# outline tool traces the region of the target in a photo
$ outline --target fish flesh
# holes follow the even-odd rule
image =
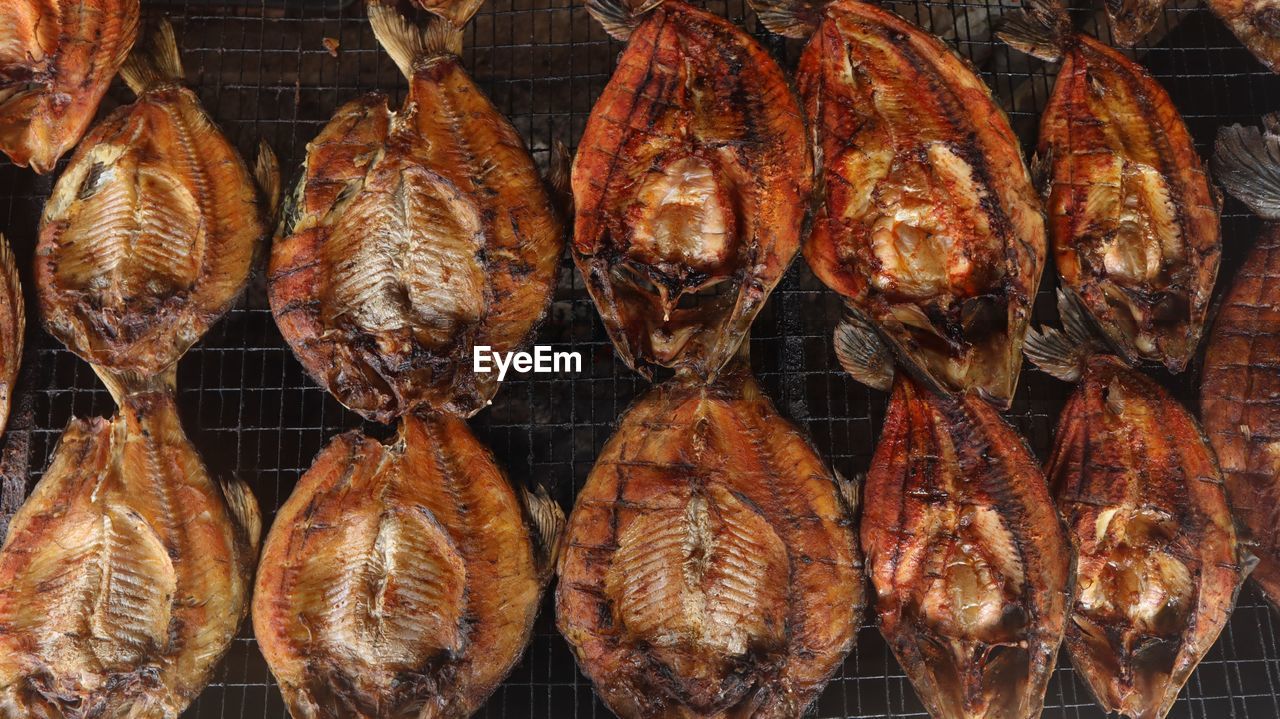
[[[1046,689],[1064,633],[1071,589],[1071,550],[1041,472],[1027,446],[993,407],[972,394],[956,396],[932,392],[902,371],[894,379],[887,415],[865,484],[860,536],[876,598],[875,611],[879,627],[928,711],[936,719],[1033,719],[1041,714]]]
[[[1046,166],[1047,206],[1055,263],[1063,283],[1077,296],[1119,353],[1130,363],[1158,362],[1173,372],[1182,372],[1197,351],[1221,257],[1220,198],[1211,188],[1206,171],[1183,120],[1164,89],[1141,66],[1089,36],[1074,33],[1063,8],[1052,0],[1033,0],[1029,12],[1008,22],[999,34],[1008,44],[1043,59],[1063,61],[1049,103],[1041,120],[1038,154]]]
[[[293,717],[467,717],[474,712],[513,667],[527,643],[564,520],[559,508],[544,494],[518,498],[505,474],[460,418],[441,414],[421,418],[406,416],[393,443],[387,445],[353,431],[339,436],[322,451],[281,509],[264,548],[255,590],[253,614],[255,633]]]
[[[1260,562],[1251,576],[1272,604],[1280,607],[1280,437],[1280,315],[1280,122],[1273,116],[1266,117],[1263,130],[1234,126],[1219,131],[1212,169],[1216,178],[1229,193],[1243,202],[1266,223],[1222,300],[1207,342],[1200,391],[1200,416],[1222,468],[1228,498],[1243,538],[1252,542],[1252,550]]]
[[[497,374],[473,371],[473,348],[487,346],[495,352],[509,352],[523,342],[548,306],[563,247],[562,226],[550,195],[517,133],[468,76],[459,59],[462,26],[480,4],[478,0],[445,3],[451,11],[420,30],[380,1],[369,4],[370,19],[379,40],[411,83],[404,107],[394,112],[383,94],[369,94],[345,104],[309,146],[303,175],[288,205],[270,257],[269,297],[279,328],[308,372],[347,407],[369,419],[384,423],[419,409],[469,416],[482,409],[497,390]]]
[[[1086,327],[1081,318],[1069,323],[1066,334],[1051,329],[1028,337],[1028,355],[1050,373],[1078,384],[1062,412],[1046,475],[1077,554],[1077,591],[1065,636],[1068,653],[1105,711],[1137,719],[1161,719],[1167,715],[1195,667],[1203,659],[1226,624],[1250,562],[1242,555],[1216,458],[1197,422],[1163,387],[1109,353],[1086,333],[1069,329]],[[1064,294],[1060,307],[1074,307]]]
[[[675,378],[650,390],[628,410],[595,464],[570,518],[560,558],[556,608],[559,627],[605,703],[623,719],[714,717],[792,718],[801,716],[852,647],[862,614],[864,577],[852,521],[857,501],[856,485],[834,476],[804,437],[775,411],[742,362],[733,364],[708,386]]]
[[[840,0],[816,5],[800,0],[752,0],[762,22],[773,31],[794,38],[809,38],[798,63],[797,82],[812,128],[823,197],[803,252],[815,274],[896,349],[904,366],[950,392],[975,390],[999,406],[1009,405],[1019,376],[1022,341],[1045,262],[1045,228],[1039,200],[1007,118],[973,68],[940,40],[890,12],[857,0]]]
[[[590,0],[586,7],[613,37],[628,42],[614,73],[589,116],[571,172],[576,215],[573,256],[621,360],[648,378],[654,364],[711,379],[735,354],[750,325],[799,248],[812,186],[812,163],[801,110],[779,66],[760,45],[728,21],[678,0]]]
[[[175,400],[176,361],[242,289],[269,212],[240,161],[201,110],[193,94],[175,84],[181,74],[173,28],[163,22],[152,46],[136,49],[122,72],[141,97],[97,126],[56,185],[45,215],[37,251],[37,289],[47,329],[92,364],[120,408],[112,419],[72,420],[57,447],[49,468],[11,522],[0,559],[0,717],[176,719],[202,689],[245,618],[260,529],[258,505],[241,481],[214,482],[182,429]],[[267,186],[274,185],[272,156],[266,150],[260,166]]]
[[[43,211],[34,267],[41,315],[48,331],[98,370],[135,383],[163,375],[230,307],[244,287],[267,230],[274,188],[265,188],[269,200],[260,202],[259,188],[244,161],[204,111],[195,93],[181,85],[183,71],[171,25],[162,23],[153,42],[139,47],[121,69],[125,80],[138,97],[133,104],[118,109],[91,130],[60,177]],[[258,175],[275,184],[274,157],[264,145],[259,160]]]
[[[140,0],[11,0],[0,4],[0,150],[16,164],[43,174],[52,171],[60,157],[76,144],[87,130],[109,85],[131,51],[139,28]]]
[[[12,405],[22,359],[26,326],[25,303],[16,261],[11,248],[4,236],[0,233],[0,435],[5,431]]]
[[[1272,0],[1207,0],[1206,4],[1235,35],[1238,40],[1252,53],[1257,60],[1273,72],[1280,72],[1280,7]]]

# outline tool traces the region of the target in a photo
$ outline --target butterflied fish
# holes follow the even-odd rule
[[[558,507],[544,495],[518,497],[501,469],[460,418],[437,414],[427,418],[405,417],[395,440],[389,446],[353,431],[338,437],[322,451],[280,511],[265,545],[254,600],[255,633],[294,718],[469,717],[519,660],[527,642],[564,519]]]
[[[102,98],[135,42],[139,23],[139,0],[8,0],[0,5],[0,149],[18,166],[29,166],[39,174],[51,171],[59,158],[78,142],[90,124]]]
[[[562,229],[549,193],[515,130],[469,78],[460,61],[462,27],[480,5],[479,0],[445,3],[448,11],[420,30],[382,2],[369,3],[370,21],[379,40],[410,82],[409,94],[401,110],[391,111],[383,94],[366,95],[343,106],[310,145],[303,175],[288,206],[271,256],[269,286],[271,304],[280,330],[310,374],[348,408],[380,423],[421,408],[471,416],[497,392],[497,374],[473,372],[473,347],[488,346],[495,352],[511,351],[522,342],[547,308],[563,246]]]
[[[1273,0],[1207,0],[1206,4],[1235,35],[1240,42],[1254,55],[1257,60],[1273,72],[1280,72],[1280,5]]]
[[[705,386],[676,379],[652,389],[629,409],[595,465],[571,515],[560,560],[557,599],[558,625],[605,703],[623,719],[714,717],[792,718],[801,716],[851,648],[862,612],[864,578],[852,522],[857,487],[834,477],[808,442],[774,410],[744,366],[730,367],[714,383]]]
[[[1184,122],[1165,91],[1141,66],[1089,36],[1074,33],[1064,10],[1052,0],[1033,0],[1029,13],[1008,22],[999,35],[1012,46],[1047,60],[1063,60],[1052,95],[1041,121],[1039,155],[1047,165],[1047,205],[1055,262],[1063,282],[1079,298],[1113,345],[1130,362],[1153,361],[1176,373],[1184,369],[1195,352],[1204,324],[1220,260],[1219,196],[1210,188],[1207,174]]]
[[[591,112],[574,162],[572,180],[576,212],[573,255],[622,361],[647,376],[656,364],[712,378],[734,355],[751,323],[799,247],[812,181],[811,160],[801,111],[780,68],[764,49],[730,22],[678,0],[590,0],[588,10],[614,37],[628,41],[614,74]]]
[[[1105,710],[1136,719],[1161,719],[1168,714],[1185,683],[1225,626],[1249,563],[1243,560],[1217,461],[1196,420],[1165,389],[1092,341],[1082,317],[1070,318],[1075,306],[1063,293],[1060,308],[1068,332],[1032,333],[1027,342],[1028,356],[1048,372],[1078,385],[1062,412],[1046,474],[1077,555],[1077,591],[1064,638],[1074,665]]]
[[[1259,562],[1252,576],[1273,605],[1280,606],[1280,458],[1280,298],[1280,194],[1280,138],[1275,117],[1267,117],[1264,130],[1236,126],[1220,129],[1212,171],[1226,190],[1267,222],[1221,303],[1207,343],[1200,390],[1200,409],[1204,428],[1221,464],[1233,513]]]
[[[26,323],[25,304],[16,262],[11,248],[4,236],[0,234],[0,435],[4,432],[11,409],[23,352]]]
[[[762,22],[773,31],[795,38],[810,37],[797,68],[798,85],[811,122],[824,197],[803,252],[817,277],[843,297],[852,310],[874,325],[910,368],[950,391],[976,390],[996,405],[1008,405],[1018,381],[1023,337],[1045,262],[1045,229],[1038,199],[1008,120],[972,68],[941,41],[892,13],[858,0],[837,0],[816,5],[800,0],[753,0]]]

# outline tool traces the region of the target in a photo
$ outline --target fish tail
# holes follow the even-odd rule
[[[185,75],[173,28],[167,19],[162,19],[149,42],[136,46],[119,71],[126,83],[135,94],[140,95],[153,86],[173,82],[181,82]]]
[[[483,4],[485,0],[416,0],[419,6],[436,16],[447,21],[456,28],[461,28],[467,24]]]
[[[1073,383],[1079,380],[1088,358],[1100,349],[1097,333],[1093,331],[1079,301],[1060,287],[1057,292],[1059,314],[1063,329],[1044,327],[1038,330],[1029,326],[1023,349],[1026,357],[1041,370],[1062,381]]]
[[[1226,191],[1249,207],[1258,216],[1270,221],[1280,221],[1280,113],[1263,117],[1263,128],[1235,125],[1219,129],[1211,164],[1212,173]]]
[[[815,31],[820,23],[822,10],[830,0],[747,0],[757,15],[759,20],[769,31],[782,36],[795,39],[805,39]]]
[[[621,41],[626,41],[643,16],[658,6],[664,0],[587,0],[587,11],[606,31],[609,35]]]
[[[176,362],[158,373],[145,375],[129,370],[118,370],[95,364],[90,365],[106,387],[116,404],[122,407],[129,397],[144,394],[165,394],[176,397]]]
[[[396,9],[380,0],[376,0],[368,4],[368,16],[376,38],[393,60],[406,78],[413,78],[415,63],[422,59],[446,54],[459,55],[462,50],[462,24],[458,24],[448,15],[439,14],[429,20],[425,27],[418,27]],[[478,8],[478,4],[469,0],[467,4]],[[452,14],[460,17],[461,12]]]
[[[1069,16],[1058,0],[1028,0],[1026,11],[1012,13],[995,34],[1004,42],[1015,49],[1046,61],[1052,62],[1061,59],[1065,48],[1075,34]]]
[[[1111,19],[1112,37],[1116,44],[1130,48],[1148,34],[1157,23],[1165,5],[1164,0],[1104,0],[1104,4]]]

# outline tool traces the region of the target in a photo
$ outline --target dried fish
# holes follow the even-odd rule
[[[1047,165],[1048,209],[1055,260],[1062,281],[1079,298],[1113,345],[1128,362],[1154,361],[1177,373],[1186,368],[1200,340],[1222,252],[1219,221],[1220,197],[1212,191],[1189,132],[1166,92],[1142,67],[1091,37],[1074,33],[1064,10],[1052,0],[1033,0],[1029,14],[1011,20],[999,34],[1010,45],[1046,60],[1063,60],[1054,91],[1041,122],[1039,153]]]
[[[1280,72],[1280,9],[1273,0],[1207,0],[1206,4],[1235,35],[1240,42],[1252,53],[1257,60],[1273,72]]]
[[[559,626],[608,707],[624,719],[694,717],[794,718],[802,715],[852,646],[864,602],[862,565],[851,520],[857,500],[856,486],[832,476],[812,446],[774,410],[742,363],[729,366],[713,384],[705,385],[674,379],[651,390],[628,410],[594,467],[571,515],[560,560],[557,611]]]
[[[0,233],[0,435],[4,432],[9,416],[22,359],[26,324],[25,304],[16,261],[11,248],[5,238]]]
[[[1059,305],[1068,332],[1051,329],[1028,335],[1027,356],[1061,380],[1079,383],[1063,410],[1046,474],[1077,554],[1077,591],[1066,633],[1066,644],[1077,671],[1085,678],[1104,710],[1136,719],[1161,719],[1168,714],[1183,686],[1225,626],[1250,563],[1242,557],[1217,461],[1200,427],[1190,413],[1162,387],[1104,349],[1088,335],[1082,311],[1063,293]]]
[[[1235,126],[1220,130],[1213,163],[1214,174],[1228,192],[1240,200],[1267,222],[1221,303],[1207,343],[1200,392],[1201,419],[1221,464],[1232,509],[1243,536],[1251,542],[1259,563],[1252,576],[1272,604],[1280,606],[1280,457],[1280,347],[1275,340],[1280,334],[1280,124],[1275,116],[1266,117],[1264,130]]]
[[[812,167],[800,109],[778,64],[748,35],[725,20],[678,0],[589,0],[587,8],[612,36],[629,42],[612,77],[589,117],[571,175],[576,209],[574,257],[618,353],[628,365],[647,377],[656,364],[711,378],[732,358],[757,313],[798,249],[812,183]]]
[[[1007,119],[973,69],[942,42],[894,14],[857,0],[837,0],[815,6],[803,0],[752,0],[762,22],[773,31],[796,39],[812,36],[802,54],[797,72],[800,92],[813,127],[824,197],[804,252],[817,277],[842,296],[852,311],[875,325],[908,366],[934,384],[956,391],[975,389],[994,404],[1008,405],[1018,380],[1023,336],[1045,261],[1045,230],[1038,199]]]
[[[303,175],[290,202],[272,252],[269,274],[270,301],[280,330],[310,374],[348,408],[380,423],[419,409],[470,415],[483,408],[497,390],[497,374],[473,372],[473,347],[486,346],[505,353],[525,339],[548,305],[563,245],[562,228],[549,195],[517,133],[467,75],[460,62],[462,26],[480,5],[479,0],[449,2],[451,19],[441,16],[423,30],[412,26],[392,8],[376,1],[368,6],[377,37],[411,83],[407,100],[399,111],[391,111],[383,94],[366,95],[343,106],[310,146]]]
[[[19,166],[29,166],[38,173],[51,172],[59,158],[79,141],[92,121],[101,99],[135,43],[139,22],[139,0],[10,0],[0,4],[0,150]]]
[[[424,418],[406,417],[394,442],[388,446],[354,431],[339,436],[322,451],[281,509],[265,546],[254,598],[254,631],[294,717],[465,717],[473,713],[516,663],[527,642],[564,519],[559,509],[546,495],[517,497],[504,473],[459,417],[436,415]]]

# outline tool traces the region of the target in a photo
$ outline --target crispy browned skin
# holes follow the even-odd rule
[[[550,565],[531,533],[532,525],[506,476],[460,418],[439,415],[424,419],[405,417],[395,440],[388,446],[353,431],[338,437],[322,451],[279,512],[265,545],[254,596],[254,632],[295,719],[423,717],[438,719],[469,717],[509,671],[524,650]]]
[[[796,74],[822,162],[820,178],[825,194],[804,251],[816,275],[873,323],[907,361],[942,386],[957,391],[976,389],[996,404],[1007,405],[1017,384],[1024,333],[1045,262],[1045,230],[1038,199],[1007,119],[974,71],[938,38],[924,32],[894,14],[857,0],[838,0],[826,6],[802,57]],[[781,32],[801,36],[806,29],[761,15]]]
[[[62,437],[49,468],[11,523],[0,557],[0,716],[10,719],[176,719],[204,685],[244,618],[258,539],[258,510],[246,486],[234,484],[218,489],[182,431],[171,395],[160,392],[128,396],[115,419],[73,420]]]
[[[437,18],[437,33],[416,29],[377,2],[369,7],[380,39],[411,80],[405,107],[393,112],[382,95],[369,95],[344,105],[309,147],[305,170],[272,251],[269,276],[270,301],[281,331],[308,372],[350,409],[381,423],[421,407],[469,416],[483,407],[497,390],[497,373],[473,373],[473,347],[485,345],[496,351],[511,351],[524,340],[549,303],[563,245],[562,230],[549,195],[516,131],[470,79],[459,60],[461,30]]]
[[[654,388],[628,411],[594,467],[571,515],[560,564],[557,604],[558,625],[606,704],[623,719],[742,717],[789,719],[802,715],[851,647],[863,607],[863,573],[847,502],[822,460],[796,429],[778,415],[745,369],[738,367],[707,388],[674,381]]]
[[[207,116],[194,93],[180,85],[181,72],[171,30],[162,30],[156,50],[138,50],[124,71],[139,98],[132,104],[117,110],[91,131],[56,184],[42,216],[35,271],[40,308],[47,330],[89,363],[119,375],[156,376],[174,364],[229,308],[246,281],[264,234],[266,208],[259,202],[255,183],[239,154]]]
[[[1144,360],[1161,363],[1175,373],[1185,368],[1195,351],[1202,332],[1220,258],[1219,204],[1186,126],[1164,89],[1139,65],[1092,38],[1081,35],[1064,40],[1063,62],[1049,103],[1042,118],[1038,153],[1051,161],[1047,207],[1056,265],[1064,284],[1076,293],[1109,339],[1131,363]]]
[[[781,70],[765,50],[732,23],[677,0],[668,0],[629,22],[636,24],[611,80],[591,112],[573,167],[572,181],[576,210],[574,257],[622,360],[646,376],[652,364],[688,370],[711,377],[732,357],[758,311],[798,249],[812,182],[811,162],[801,112]],[[610,23],[608,3],[592,2],[588,9],[616,35],[626,31]]]
[[[4,432],[8,420],[22,359],[26,321],[24,299],[15,258],[6,238],[0,233],[0,435]]]
[[[60,157],[77,143],[88,127],[112,79],[128,55],[136,38],[139,21],[139,0],[8,0],[0,5],[0,149],[18,166],[29,166],[39,174],[51,171]]]
[[[1280,72],[1280,4],[1273,0],[1207,0],[1206,3],[1256,59],[1273,72]]]
[[[948,398],[929,392],[900,372],[894,385],[884,429],[867,478],[861,540],[877,599],[876,610],[881,630],[934,719],[1032,719],[1040,716],[1046,687],[1064,631],[1071,562],[1071,551],[1042,475],[1025,443],[991,406],[973,396]]]
[[[1159,385],[1108,354],[1090,357],[1080,383],[1064,409],[1046,474],[1077,553],[1077,594],[1065,638],[1074,664],[1105,710],[1136,719],[1162,719],[1169,711],[1194,668],[1207,653],[1228,619],[1242,578],[1235,531],[1217,462],[1201,430],[1186,409]]]

